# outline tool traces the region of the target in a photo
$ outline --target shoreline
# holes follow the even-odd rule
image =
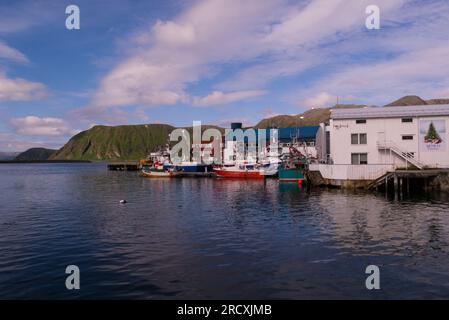
[[[22,161],[12,160],[2,160],[4,161],[0,161],[0,164],[27,164],[52,163],[92,163],[92,161],[86,160],[26,160]]]

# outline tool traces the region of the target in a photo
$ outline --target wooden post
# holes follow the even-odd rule
[[[394,178],[394,188],[395,200],[397,200],[398,196],[398,177],[395,173]]]
[[[388,174],[385,178],[385,194],[388,195]]]

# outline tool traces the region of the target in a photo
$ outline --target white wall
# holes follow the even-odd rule
[[[351,153],[368,153],[368,164],[393,164],[400,167],[405,165],[405,160],[393,153],[383,151],[378,149],[377,141],[390,141],[399,146],[404,152],[414,152],[417,160],[429,167],[449,167],[449,146],[448,142],[449,138],[449,116],[444,117],[414,117],[412,123],[402,123],[401,118],[395,118],[367,119],[365,124],[356,124],[356,119],[343,120],[331,119],[330,124],[331,157],[335,164],[351,164]],[[440,135],[445,145],[441,144],[439,151],[429,151],[420,141],[421,136],[419,131],[421,122],[428,120],[434,121],[442,120],[444,124],[446,133]],[[351,145],[351,133],[367,133],[367,145]],[[402,135],[414,135],[414,140],[402,140]]]
[[[309,171],[320,171],[322,177],[326,179],[343,180],[374,180],[379,178],[389,171],[393,171],[395,169],[393,165],[350,165],[352,166],[344,165],[338,165],[316,164],[309,164]]]

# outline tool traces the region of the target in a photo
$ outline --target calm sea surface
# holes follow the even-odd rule
[[[108,172],[104,164],[46,164],[0,165],[0,298],[93,298],[198,299],[331,298],[449,298],[449,196],[441,193],[432,198],[393,200],[380,195],[317,189],[309,192],[294,185],[281,185],[277,180],[259,181],[238,181],[211,179],[145,179],[132,172]],[[65,267],[74,264],[81,270],[81,290],[70,291],[65,288]],[[369,264],[379,265],[381,290],[368,291],[365,287],[365,269]],[[129,201],[125,205],[118,203],[122,199]]]

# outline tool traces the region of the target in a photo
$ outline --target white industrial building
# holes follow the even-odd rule
[[[323,178],[331,180],[375,180],[390,171],[401,169],[410,169],[449,168],[449,148],[448,144],[449,134],[449,105],[424,105],[422,106],[387,107],[375,107],[340,109],[336,108],[332,110],[329,122],[321,125],[317,138],[318,152],[321,160],[319,164],[312,164],[310,168],[313,171],[320,171]]]

